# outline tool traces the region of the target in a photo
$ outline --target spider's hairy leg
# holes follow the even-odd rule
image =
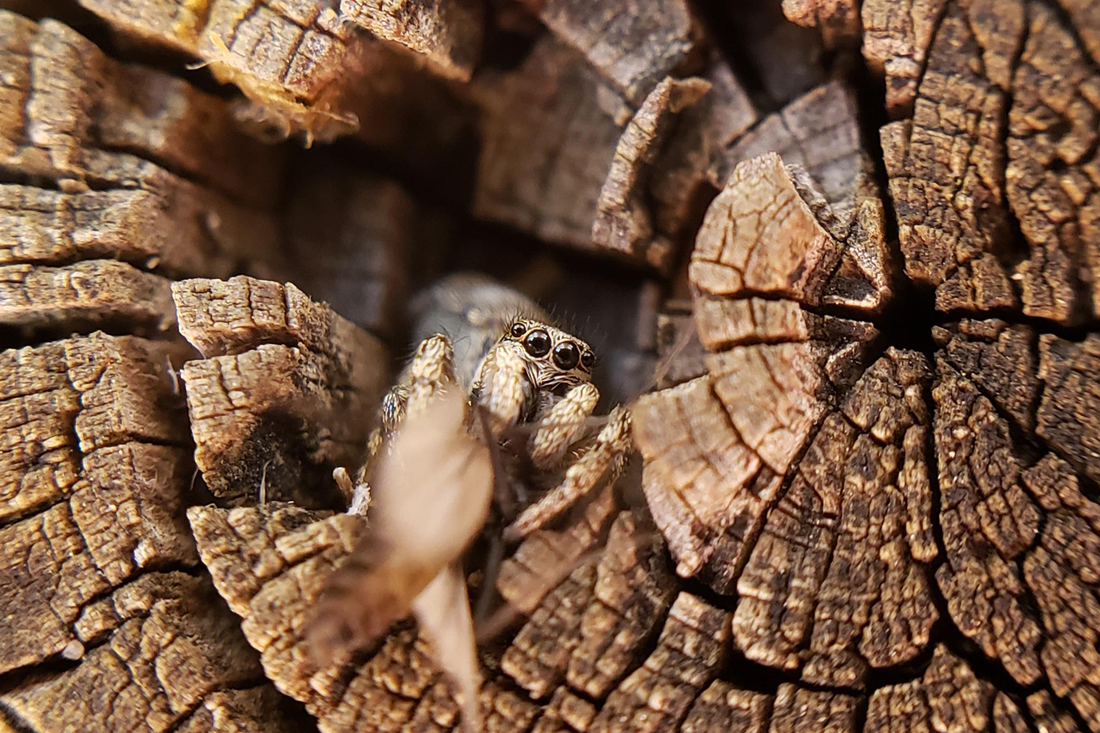
[[[562,399],[552,406],[538,422],[535,429],[528,442],[528,451],[530,459],[535,467],[542,470],[549,470],[559,465],[573,444],[580,438],[587,428],[586,421],[594,410],[599,399],[599,393],[596,387],[590,383],[582,383],[572,388]]]
[[[599,486],[615,481],[621,473],[632,448],[631,415],[628,409],[620,405],[609,414],[608,421],[591,446],[570,466],[561,482],[538,501],[526,509],[503,533],[507,541],[519,540],[551,521]]]
[[[522,346],[516,342],[506,341],[495,345],[484,359],[474,388],[479,403],[484,408],[490,431],[495,439],[499,439],[504,432],[519,422],[534,396],[534,389],[526,373],[527,358]]]
[[[453,348],[449,339],[445,335],[437,334],[425,339],[421,342],[407,369],[407,397],[405,405],[405,416],[415,414],[425,409],[437,394],[455,387],[456,383]]]
[[[453,349],[447,336],[437,334],[423,340],[403,373],[400,381],[385,394],[379,412],[379,426],[369,435],[366,459],[357,472],[350,495],[347,489],[348,482],[346,472],[339,468],[334,471],[334,478],[345,497],[352,513],[363,514],[369,504],[369,482],[372,471],[383,445],[404,422],[407,416],[422,411],[435,395],[456,386]]]

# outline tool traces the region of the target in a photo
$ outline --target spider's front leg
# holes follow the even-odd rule
[[[523,420],[526,414],[533,408],[535,393],[534,387],[527,374],[527,358],[522,346],[515,342],[504,341],[497,344],[489,352],[483,361],[471,390],[472,399],[482,410],[493,438],[499,441],[505,432]]]
[[[507,541],[516,541],[547,524],[597,488],[615,481],[621,473],[633,446],[631,435],[631,414],[627,408],[618,405],[609,415],[607,422],[595,439],[566,471],[563,480],[539,500],[521,513],[519,517],[505,529],[504,536]],[[544,435],[549,436],[556,427],[551,424]],[[532,439],[533,443],[544,428],[540,427]],[[584,424],[582,419],[572,424]],[[548,441],[560,446],[557,441]]]
[[[371,472],[382,447],[408,416],[423,411],[436,394],[456,387],[453,348],[447,336],[436,334],[422,341],[398,382],[384,397],[379,412],[381,425],[373,431],[368,441],[368,455],[352,483],[347,470],[341,467],[334,470],[333,477],[349,502],[349,514],[365,514],[369,504],[370,492],[369,483]]]

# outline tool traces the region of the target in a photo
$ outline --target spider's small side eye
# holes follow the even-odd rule
[[[582,353],[580,359],[581,363],[585,368],[590,369],[594,365],[595,361],[595,354],[592,352],[587,350]]]
[[[524,346],[529,355],[536,357],[542,357],[549,353],[551,346],[551,340],[549,334],[544,330],[540,329],[536,329],[527,334],[523,341]]]
[[[514,337],[518,338],[523,336],[526,332],[527,328],[522,322],[516,322],[511,325],[510,330],[510,334]]]
[[[567,341],[560,344],[554,348],[553,353],[554,363],[560,368],[564,370],[573,369],[578,363],[580,356],[578,347],[571,342]]]

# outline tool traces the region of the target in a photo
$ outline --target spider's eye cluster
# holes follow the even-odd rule
[[[523,340],[524,347],[528,354],[534,357],[542,357],[549,353],[551,346],[551,339],[548,333],[542,329],[535,329],[528,333]]]
[[[556,346],[553,351],[553,359],[555,364],[560,368],[564,370],[569,370],[574,368],[578,364],[580,357],[579,349],[574,343],[567,341]]]
[[[514,337],[518,338],[523,336],[526,332],[527,328],[522,322],[516,322],[511,325],[510,330],[510,334]]]

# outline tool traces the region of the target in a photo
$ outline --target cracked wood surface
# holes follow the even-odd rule
[[[369,413],[387,382],[385,349],[381,342],[332,311],[327,305],[314,303],[296,287],[239,276],[226,281],[186,280],[172,285],[181,334],[206,358],[188,362],[181,371],[186,393],[197,466],[212,494],[231,504],[253,503],[262,495],[268,500],[291,499],[305,506],[324,507],[337,501],[331,481],[333,467],[355,465],[370,430]]]
[[[641,471],[508,550],[492,589],[519,613],[481,652],[485,684],[479,698],[488,730],[1100,731],[1100,379],[1097,121],[1100,117],[1100,16],[1088,0],[798,0],[693,14],[684,4],[526,2],[548,28],[508,26],[525,47],[503,61],[448,3],[82,1],[127,36],[204,59],[257,103],[249,110],[213,97],[164,72],[120,61],[136,51],[112,44],[109,57],[59,22],[0,15],[0,337],[0,374],[0,725],[17,730],[456,730],[461,709],[412,623],[401,621],[379,645],[324,671],[313,668],[298,631],[319,589],[365,528],[362,518],[343,515],[328,471],[355,462],[386,373],[386,349],[348,321],[400,344],[405,282],[420,261],[421,187],[400,188],[354,152],[356,143],[384,151],[386,174],[429,171],[476,215],[548,241],[647,265],[671,298],[637,338],[663,355],[655,390],[633,404]],[[353,113],[361,128],[345,162],[296,154],[288,186],[280,148],[260,146],[234,129],[234,116],[320,134],[348,128]],[[439,151],[463,144],[453,95],[472,99],[482,113],[477,173],[442,163]],[[312,296],[331,299],[345,320],[289,284],[253,279],[171,281],[265,270],[284,280],[288,261]],[[430,73],[338,18],[339,11],[427,58]],[[885,93],[853,86],[852,62],[881,77]],[[484,30],[491,39],[507,23],[497,2]],[[431,73],[472,81],[443,89]],[[198,359],[171,331],[173,323],[204,357]],[[469,566],[475,596],[487,579]]]

